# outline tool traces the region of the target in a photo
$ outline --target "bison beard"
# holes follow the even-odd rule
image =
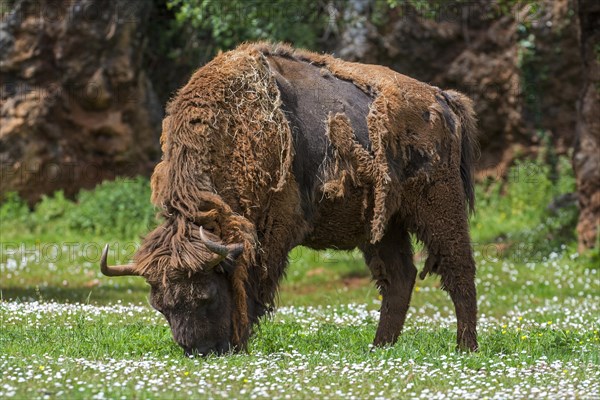
[[[393,344],[402,330],[416,277],[410,233],[426,244],[429,257],[421,274],[438,273],[454,304],[458,323],[457,340],[459,348],[477,350],[475,270],[468,228],[468,209],[474,209],[472,165],[475,143],[475,118],[470,100],[458,92],[441,90],[379,66],[351,63],[283,45],[248,43],[221,55],[197,71],[169,104],[161,138],[163,161],[156,166],[152,179],[152,202],[160,208],[164,222],[146,237],[131,266],[108,267],[104,256],[101,270],[108,275],[142,275],[152,287],[151,304],[166,316],[176,341],[191,355],[244,349],[253,327],[274,303],[275,295],[286,266],[288,252],[298,244],[317,249],[361,249],[383,298],[375,345]]]

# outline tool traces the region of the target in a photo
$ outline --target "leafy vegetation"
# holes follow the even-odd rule
[[[168,0],[167,7],[176,10],[176,19],[179,24],[191,24],[194,28],[209,32],[219,50],[227,50],[244,41],[261,40],[285,41],[293,43],[299,47],[314,48],[319,37],[326,27],[328,22],[327,14],[323,10],[320,3],[312,0],[299,0],[292,2],[284,0],[255,0],[251,1],[237,0],[228,1],[196,0]]]
[[[55,193],[52,197],[44,196],[31,213],[25,202],[13,193],[7,195],[7,199],[0,206],[0,220],[3,226],[3,237],[19,237],[23,239],[46,237],[50,239],[59,238],[76,238],[98,236],[113,237],[125,240],[135,239],[155,224],[155,211],[150,202],[150,186],[147,179],[139,177],[134,179],[120,178],[114,181],[107,181],[99,185],[92,191],[82,190],[74,201],[67,199],[61,191]]]
[[[491,179],[476,187],[477,211],[471,221],[473,240],[479,243],[504,243],[507,249],[523,249],[540,254],[548,254],[553,251],[562,252],[562,245],[575,243],[575,228],[578,210],[574,201],[568,202],[560,207],[552,207],[553,202],[561,198],[561,196],[575,191],[575,181],[569,159],[564,157],[559,160],[556,170],[541,161],[518,161],[508,174],[507,181]]]
[[[13,194],[0,207],[2,234],[0,296],[0,397],[30,398],[59,397],[80,398],[155,397],[270,398],[338,398],[413,397],[436,398],[532,397],[589,398],[600,390],[599,275],[597,250],[582,255],[575,252],[574,224],[577,211],[573,205],[547,208],[556,198],[575,189],[568,161],[560,158],[555,169],[539,161],[523,161],[514,166],[506,178],[488,181],[477,186],[478,211],[471,220],[478,275],[480,352],[474,354],[455,352],[455,318],[451,302],[435,277],[417,281],[404,333],[394,347],[371,350],[381,301],[358,252],[317,252],[301,247],[291,252],[289,269],[280,291],[280,309],[259,326],[246,354],[187,360],[172,339],[164,318],[147,305],[148,286],[139,278],[109,278],[101,276],[97,266],[100,248],[106,240],[113,246],[109,262],[128,261],[139,243],[138,237],[156,223],[150,203],[147,179],[109,181],[92,190],[81,193],[74,202],[57,193],[31,210]],[[419,269],[425,257],[420,249],[416,256]]]

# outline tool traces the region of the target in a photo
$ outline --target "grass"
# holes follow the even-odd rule
[[[600,392],[600,311],[598,250],[577,254],[574,232],[576,209],[570,205],[553,212],[545,207],[557,196],[573,190],[574,183],[566,162],[560,161],[557,175],[539,163],[517,165],[507,181],[486,182],[477,187],[478,212],[472,219],[472,233],[478,269],[479,328],[480,352],[464,353],[455,351],[455,320],[452,304],[434,276],[417,282],[404,331],[395,347],[371,349],[381,301],[358,252],[317,252],[304,248],[295,248],[280,294],[280,307],[272,318],[264,320],[251,340],[248,353],[200,359],[185,358],[173,340],[165,320],[147,304],[148,286],[139,278],[105,278],[98,271],[99,250],[106,240],[114,245],[109,261],[127,261],[138,246],[139,238],[153,223],[154,210],[147,205],[148,187],[146,180],[108,182],[70,202],[58,193],[31,211],[13,195],[0,206],[2,234],[0,260],[0,398],[179,398],[200,397],[223,398],[562,398],[592,398]],[[518,179],[520,169],[526,168],[526,179]],[[423,257],[417,253],[419,269]]]

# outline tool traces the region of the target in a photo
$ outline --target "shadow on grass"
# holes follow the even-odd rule
[[[74,303],[105,304],[114,303],[120,300],[124,303],[147,303],[149,289],[138,286],[130,286],[126,285],[117,287],[109,286],[102,286],[90,288],[82,287],[32,286],[20,287],[4,287],[0,286],[0,297],[5,301],[53,301],[61,303]]]

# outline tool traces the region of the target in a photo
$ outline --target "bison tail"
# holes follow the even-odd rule
[[[460,172],[468,207],[470,212],[474,212],[475,206],[474,179],[473,172],[475,159],[478,157],[479,150],[476,137],[477,133],[476,121],[477,121],[472,102],[467,96],[459,92],[452,90],[444,91],[444,96],[448,102],[454,113],[458,116],[460,123],[461,147],[461,153]]]

